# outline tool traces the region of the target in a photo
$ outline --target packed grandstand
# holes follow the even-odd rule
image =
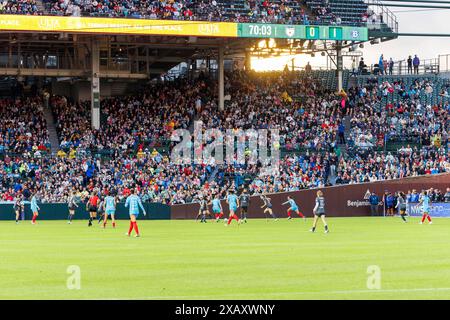
[[[350,81],[348,89],[338,93],[326,86],[315,76],[315,72],[272,72],[260,73],[238,70],[226,74],[225,89],[226,108],[222,113],[218,109],[215,83],[203,75],[195,79],[181,79],[151,83],[139,94],[102,99],[101,105],[101,130],[95,130],[90,127],[90,103],[80,103],[63,96],[49,96],[45,88],[34,96],[17,96],[0,100],[0,201],[11,201],[21,193],[27,197],[38,191],[43,202],[66,202],[72,190],[76,190],[82,199],[95,189],[107,194],[114,190],[122,199],[137,185],[144,201],[174,204],[195,202],[204,196],[215,194],[225,195],[228,189],[240,190],[245,186],[251,194],[299,190],[333,185],[380,181],[422,175],[430,175],[450,171],[450,125],[449,82],[436,76],[423,75],[403,77],[367,77],[359,81]],[[213,162],[188,165],[177,165],[170,162],[171,133],[180,127],[192,132],[195,121],[203,121],[204,128],[233,129],[240,128],[249,129],[274,128],[280,131],[281,168],[278,175],[260,175],[261,165],[228,163],[217,165]],[[52,146],[49,137],[49,128],[56,128],[60,146]],[[46,123],[45,110],[51,110],[55,123]],[[246,157],[254,151],[246,149]]]
[[[45,87],[26,95],[15,89],[11,97],[0,99],[0,200],[12,201],[22,193],[26,198],[38,191],[43,202],[66,202],[73,189],[84,199],[94,189],[105,195],[115,190],[122,199],[137,185],[145,201],[174,204],[195,202],[202,197],[247,188],[251,194],[299,190],[334,185],[379,181],[450,171],[449,82],[433,74],[398,77],[368,76],[353,78],[345,72],[344,90],[336,92],[336,76],[333,71],[267,72],[262,74],[249,71],[235,70],[225,74],[225,111],[219,111],[216,81],[210,81],[208,73],[196,78],[179,78],[175,80],[151,82],[138,93],[101,99],[101,127],[98,131],[91,127],[91,102],[74,101],[71,97],[53,95]],[[277,23],[282,24],[364,26],[371,23],[383,23],[383,16],[378,15],[362,0],[333,1],[319,0],[156,0],[152,1],[74,0],[5,0],[0,5],[1,14],[108,17],[179,20]],[[176,142],[171,139],[173,131],[180,128],[193,131],[195,121],[202,121],[205,129],[279,129],[280,136],[281,167],[278,174],[268,175],[261,174],[261,164],[209,163],[186,165],[171,164],[170,151]],[[50,141],[50,130],[56,130],[57,141]],[[246,156],[250,157],[255,150],[246,149]]]

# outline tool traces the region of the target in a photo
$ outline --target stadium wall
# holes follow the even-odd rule
[[[326,201],[326,212],[328,216],[337,217],[370,216],[370,205],[364,198],[365,194],[368,189],[376,193],[381,198],[385,191],[395,192],[400,191],[406,192],[413,189],[420,191],[423,189],[435,188],[443,191],[450,186],[450,173],[437,175],[416,177],[386,181],[349,185],[345,185],[322,188]],[[280,217],[285,217],[288,206],[281,204],[287,201],[288,194],[295,199],[301,211],[308,216],[312,216],[312,211],[314,207],[317,189],[311,189],[291,192],[271,194],[267,196],[271,198],[274,213]],[[194,204],[178,205],[171,206],[171,219],[192,219],[196,217],[200,206],[195,202]],[[265,216],[262,209],[260,208],[263,204],[262,200],[257,196],[251,198],[249,210],[249,217],[260,218],[264,218]],[[222,206],[226,215],[228,214],[228,207],[224,200]],[[382,205],[379,209],[380,214],[382,214]]]
[[[54,204],[39,204],[40,210],[39,220],[63,220],[67,218],[68,214],[68,208],[66,203],[56,203]],[[144,206],[148,214],[145,218],[142,214],[139,219],[159,220],[170,219],[170,215],[171,211],[170,206],[157,203],[144,203]],[[13,220],[15,216],[13,204],[0,204],[0,220]],[[124,203],[117,204],[116,219],[129,219],[128,210],[124,205]],[[89,215],[84,205],[82,204],[76,209],[74,219],[88,219]],[[31,220],[32,216],[29,204],[25,204],[25,220]]]

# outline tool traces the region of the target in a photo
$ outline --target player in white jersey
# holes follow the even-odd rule
[[[78,205],[76,201],[76,191],[73,191],[71,196],[69,197],[68,204],[69,215],[68,216],[68,224],[71,224],[75,213],[75,209],[79,206]]]

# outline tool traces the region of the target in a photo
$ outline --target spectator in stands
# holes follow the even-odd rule
[[[360,58],[362,59],[359,62],[359,74],[364,74],[364,70],[366,67],[366,65],[364,61],[364,58]]]
[[[373,192],[372,192],[368,200],[369,200],[371,211],[371,216],[378,216],[378,211],[379,201],[380,201],[378,196]]]
[[[383,75],[385,70],[384,65],[384,58],[382,53],[379,59],[378,64],[379,70],[381,75]]]
[[[340,121],[338,128],[339,143],[342,144],[346,144],[345,135],[345,126],[342,121],[341,123]]]
[[[420,62],[419,58],[415,55],[412,63],[413,63],[414,70],[414,74],[418,74],[419,72],[419,68]]]
[[[310,62],[307,62],[307,65],[305,67],[305,72],[310,73],[312,70],[312,66],[311,68]]]
[[[392,75],[393,73],[394,62],[392,58],[392,56],[389,61],[389,75]]]
[[[444,202],[449,203],[450,203],[450,188],[447,188],[446,192],[444,196]]]
[[[412,73],[412,59],[410,55],[407,60],[407,73],[410,74]]]

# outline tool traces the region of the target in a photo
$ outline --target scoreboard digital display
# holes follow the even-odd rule
[[[368,41],[368,29],[364,27],[334,26],[322,26],[300,25],[265,24],[259,23],[240,23],[238,26],[238,37],[257,38],[276,38],[293,39],[328,40],[364,41]]]
[[[132,19],[124,18],[65,17],[53,16],[0,15],[0,32],[9,31],[36,32],[67,32],[91,34],[122,34],[155,35],[189,36],[210,37],[251,38],[276,38],[299,39],[346,40],[355,41],[368,41],[368,29],[364,27],[332,26],[293,25],[275,24],[251,23],[218,22],[200,21]]]

